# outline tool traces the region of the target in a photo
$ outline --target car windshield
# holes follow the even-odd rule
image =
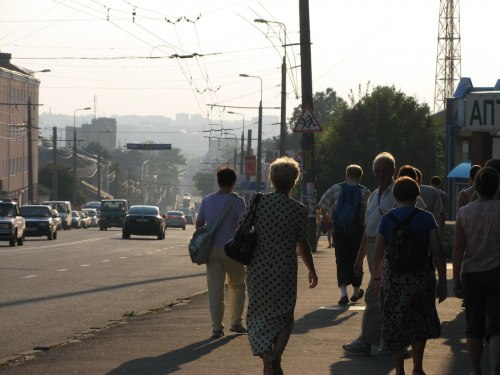
[[[74,211],[72,213],[72,217],[78,217],[78,213]]]
[[[148,207],[138,206],[134,207],[134,206],[130,208],[129,213],[129,214],[134,215],[158,215],[159,210],[155,207]]]
[[[181,212],[177,211],[169,211],[168,213],[167,211],[167,216],[182,216],[185,215]]]
[[[45,207],[29,207],[25,206],[27,207],[20,207],[20,212],[23,217],[50,217],[51,215],[49,208]]]
[[[9,217],[14,217],[15,215],[15,211],[13,206],[11,205],[0,205],[0,216]]]
[[[123,211],[125,210],[124,203],[121,201],[105,201],[107,202],[102,202],[102,210],[107,211]]]
[[[86,211],[88,216],[92,217],[96,216],[96,213],[92,211]]]

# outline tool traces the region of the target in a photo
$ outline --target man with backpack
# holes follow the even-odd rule
[[[357,165],[349,165],[346,169],[346,181],[338,184],[334,185],[326,191],[319,202],[319,206],[324,221],[332,223],[335,252],[337,268],[337,275],[338,285],[341,291],[341,297],[338,303],[344,305],[349,304],[349,298],[347,294],[347,286],[352,285],[354,290],[350,300],[354,303],[364,296],[364,291],[360,289],[362,278],[363,277],[355,274],[353,268],[363,236],[364,228],[364,218],[367,208],[367,204],[370,193],[369,189],[359,184],[363,174],[362,168]],[[332,217],[330,218],[329,213],[332,209]]]

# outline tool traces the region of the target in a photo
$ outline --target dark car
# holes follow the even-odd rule
[[[165,217],[166,227],[171,227],[182,228],[184,231],[186,227],[186,220],[183,212],[181,211],[168,211]]]
[[[190,214],[185,214],[185,218],[186,224],[194,225],[194,220],[192,215]]]
[[[131,206],[127,215],[125,216],[122,229],[122,239],[129,239],[131,235],[152,235],[157,236],[158,240],[163,240],[165,237],[165,219],[160,214],[159,208],[155,206],[135,205],[137,206]]]
[[[44,205],[27,205],[20,207],[20,214],[25,218],[26,227],[25,236],[30,237],[39,237],[46,236],[49,241],[57,238],[57,230],[58,222],[55,220],[56,214],[50,206]]]

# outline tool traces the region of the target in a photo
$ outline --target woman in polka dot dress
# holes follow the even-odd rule
[[[272,162],[269,175],[276,192],[262,195],[256,213],[255,225],[258,235],[257,245],[250,264],[247,267],[247,284],[249,301],[246,319],[249,339],[253,354],[262,358],[264,367],[264,374],[283,374],[281,367],[281,357],[290,336],[294,322],[294,312],[297,295],[297,248],[308,271],[309,288],[314,288],[318,282],[308,238],[308,208],[288,196],[294,187],[300,174],[298,163],[293,159],[285,157]],[[250,203],[240,219],[241,224],[252,204]]]

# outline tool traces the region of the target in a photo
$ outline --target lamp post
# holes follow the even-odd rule
[[[257,156],[256,177],[256,192],[261,192],[261,160],[262,154],[261,150],[262,138],[262,85],[262,77],[245,74],[240,74],[239,76],[243,77],[256,78],[260,79],[261,87],[260,91],[261,95],[259,107],[258,135],[257,146]]]
[[[81,108],[74,110],[74,131],[73,138],[74,136],[73,155],[73,204],[75,208],[77,204],[77,146],[76,141],[77,143],[76,121],[76,112],[79,111],[85,110],[89,110],[92,108],[90,107],[84,107],[86,108]]]
[[[111,133],[111,131],[110,130],[106,131],[98,132],[98,144],[99,148],[98,153],[98,201],[102,200],[101,199],[101,150],[100,139],[100,135],[106,133]]]
[[[245,114],[236,112],[230,111],[227,112],[230,114],[237,114],[242,115],[243,119],[243,127],[241,139],[241,144],[240,163],[240,172],[243,176],[244,172],[244,140],[245,120],[244,115]]]
[[[282,66],[281,103],[281,114],[280,137],[280,155],[281,157],[285,156],[286,152],[286,138],[287,134],[286,125],[286,69],[287,71],[286,60],[287,56],[286,51],[286,41],[287,39],[286,26],[284,23],[276,21],[271,21],[263,19],[255,19],[254,22],[267,24],[272,23],[277,24],[283,27],[284,33],[284,44],[283,42],[284,52]]]

